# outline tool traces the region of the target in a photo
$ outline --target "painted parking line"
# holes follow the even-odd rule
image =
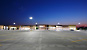
[[[83,39],[86,40],[87,42],[87,39]]]
[[[16,34],[4,34],[0,35],[1,36],[13,35],[18,35]]]
[[[1,41],[5,41],[12,40],[16,40],[14,39],[4,39],[0,40]],[[4,45],[0,44],[0,47]]]
[[[77,40],[71,42],[77,42],[85,40],[87,41],[87,39],[80,39],[82,40]]]
[[[0,36],[6,36],[11,34],[3,34],[1,35]]]
[[[0,41],[4,41],[13,40],[17,40],[15,39],[4,39],[0,40]]]
[[[0,46],[4,46],[2,45],[0,44]]]
[[[34,30],[29,30],[32,31]]]

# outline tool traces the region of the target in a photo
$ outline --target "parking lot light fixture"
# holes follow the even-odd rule
[[[60,24],[59,22],[58,24]]]
[[[36,25],[38,24],[36,23],[35,23]]]
[[[12,23],[15,25],[17,23]]]
[[[80,25],[82,23],[77,23]]]
[[[32,20],[33,18],[34,17],[30,17],[28,18]]]

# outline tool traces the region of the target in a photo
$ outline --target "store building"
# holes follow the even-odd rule
[[[56,31],[59,31],[63,29],[62,26],[63,25],[57,25],[56,27]]]
[[[30,26],[27,25],[23,25],[19,27],[19,30],[30,30]]]
[[[69,29],[72,30],[70,29],[77,30],[76,27],[76,25],[69,25]]]
[[[36,25],[31,25],[30,28],[32,30],[36,30]]]
[[[62,30],[76,30],[76,25],[57,25],[56,28],[57,31]]]
[[[49,25],[48,31],[49,30],[56,30],[56,25]]]
[[[4,25],[4,29],[3,27],[4,30],[8,30],[8,25]]]
[[[41,30],[46,30],[47,26],[46,28],[46,25],[38,25],[38,29]]]
[[[19,30],[20,25],[9,25],[8,28],[8,30]]]
[[[58,30],[56,31],[63,30],[72,30],[70,29],[75,30],[76,30],[76,25],[50,25],[41,24],[37,25],[7,25],[9,26],[0,25],[0,30],[4,30],[2,29],[7,30],[38,30],[36,29],[41,30]]]
[[[3,30],[4,26],[5,25],[0,25],[0,30]]]

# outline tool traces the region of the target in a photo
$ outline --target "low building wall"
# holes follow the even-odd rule
[[[0,30],[3,30],[4,26],[2,25],[0,25]]]
[[[70,29],[76,30],[76,25],[70,25],[68,26],[70,30],[72,30]]]
[[[21,26],[20,25],[19,30],[30,30],[30,26]]]
[[[48,30],[56,30],[56,29],[55,25],[49,25]]]

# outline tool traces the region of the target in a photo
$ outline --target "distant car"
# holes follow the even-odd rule
[[[72,28],[70,31],[74,31]]]

